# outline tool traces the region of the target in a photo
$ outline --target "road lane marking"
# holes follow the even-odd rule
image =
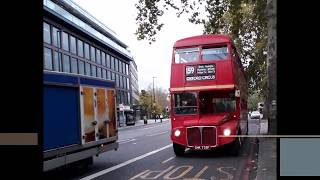
[[[167,172],[174,168],[174,166],[170,166],[170,167],[164,170],[156,171],[149,171],[149,172],[145,174],[140,177],[142,179],[156,179],[158,178]],[[155,174],[156,173],[160,173],[153,177],[149,175]]]
[[[206,169],[208,169],[208,166],[206,166],[201,170],[192,178],[183,178],[183,180],[206,180],[204,179],[200,179],[199,177],[203,174]]]
[[[92,179],[100,176],[115,170],[127,165],[144,158],[152,155],[168,148],[172,147],[172,144],[169,144],[169,145],[162,147],[158,149],[145,154],[129,160],[117,165],[104,170],[98,172],[88,176],[81,179],[79,180],[90,180]]]
[[[206,169],[208,169],[208,166],[206,166],[194,176],[194,178],[198,178],[203,174]]]
[[[169,124],[161,124],[163,125],[159,125],[145,128],[141,129],[142,130],[151,129],[160,127],[168,125]]]
[[[193,169],[193,166],[186,165],[184,166],[180,166],[174,169],[168,173],[162,178],[168,180],[175,179],[179,179],[186,175],[187,173]],[[185,170],[177,176],[173,177],[170,177],[170,176],[180,169],[182,168],[188,168]]]
[[[151,136],[155,136],[168,133],[170,131],[164,131],[166,132],[162,132],[153,134],[146,135],[146,136],[151,137]]]
[[[174,157],[170,157],[170,158],[162,162],[163,164],[173,159],[174,159]]]
[[[137,139],[126,139],[128,140],[124,140],[120,142],[119,140],[119,144],[122,144],[134,141]]]
[[[141,176],[149,171],[150,170],[146,170],[144,171],[129,179],[129,180],[133,180]]]

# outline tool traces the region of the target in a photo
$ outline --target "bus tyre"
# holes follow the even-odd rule
[[[183,156],[185,151],[185,147],[181,145],[174,143],[173,142],[173,147],[175,155],[178,156]]]
[[[229,151],[232,156],[237,156],[239,155],[242,144],[242,140],[241,137],[236,137],[235,141],[231,143],[230,150],[231,151]],[[239,135],[241,135],[240,130],[238,134]]]

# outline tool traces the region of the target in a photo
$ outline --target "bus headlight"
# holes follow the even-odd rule
[[[230,136],[231,132],[231,130],[229,129],[224,129],[223,133],[225,137],[226,136]]]
[[[181,132],[178,128],[176,131],[175,129],[174,135],[177,137],[179,137],[181,133]]]

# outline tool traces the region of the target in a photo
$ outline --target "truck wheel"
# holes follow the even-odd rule
[[[93,157],[88,157],[88,158],[81,160],[72,164],[71,167],[74,171],[82,172],[86,171],[89,167],[89,166],[93,164]]]
[[[235,141],[231,143],[229,148],[231,149],[229,151],[232,156],[237,156],[239,155],[242,144],[242,140],[241,137],[236,137]],[[238,135],[241,135],[240,129],[238,132]]]
[[[175,155],[178,156],[183,156],[185,151],[185,147],[181,145],[174,143],[173,142],[173,147]]]

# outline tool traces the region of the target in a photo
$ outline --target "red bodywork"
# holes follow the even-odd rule
[[[231,135],[237,135],[239,129],[242,134],[247,134],[247,84],[243,69],[236,50],[234,49],[235,56],[231,53],[234,46],[231,39],[225,35],[200,35],[179,40],[174,44],[173,51],[171,70],[170,88],[171,120],[172,129],[171,134],[171,138],[173,142],[187,147],[204,146],[216,147],[233,142],[236,137],[218,137],[223,135],[223,130],[228,127],[231,131]],[[174,113],[173,95],[176,93],[189,92],[197,92],[210,91],[216,93],[216,94],[226,92],[224,91],[233,92],[237,90],[240,90],[240,97],[236,97],[236,111],[231,113],[211,114],[201,114],[198,109],[197,113],[193,114],[185,114],[183,115]],[[229,54],[226,60],[222,60],[202,61],[201,54],[200,54],[197,62],[193,62],[176,64],[174,53],[175,49],[198,47],[202,52],[202,48],[220,46],[226,44]],[[216,78],[214,80],[186,81],[186,65],[198,65],[200,64],[215,64],[215,74]],[[182,132],[179,137],[175,137],[174,133],[177,128]],[[196,129],[192,129],[192,127],[202,127],[202,135]],[[202,138],[201,142],[194,142],[194,139],[199,139],[198,135]],[[193,136],[191,137],[187,137],[187,130]],[[198,108],[199,106],[199,100],[197,100]],[[212,137],[208,137],[211,133]],[[205,127],[212,127],[211,129]]]

